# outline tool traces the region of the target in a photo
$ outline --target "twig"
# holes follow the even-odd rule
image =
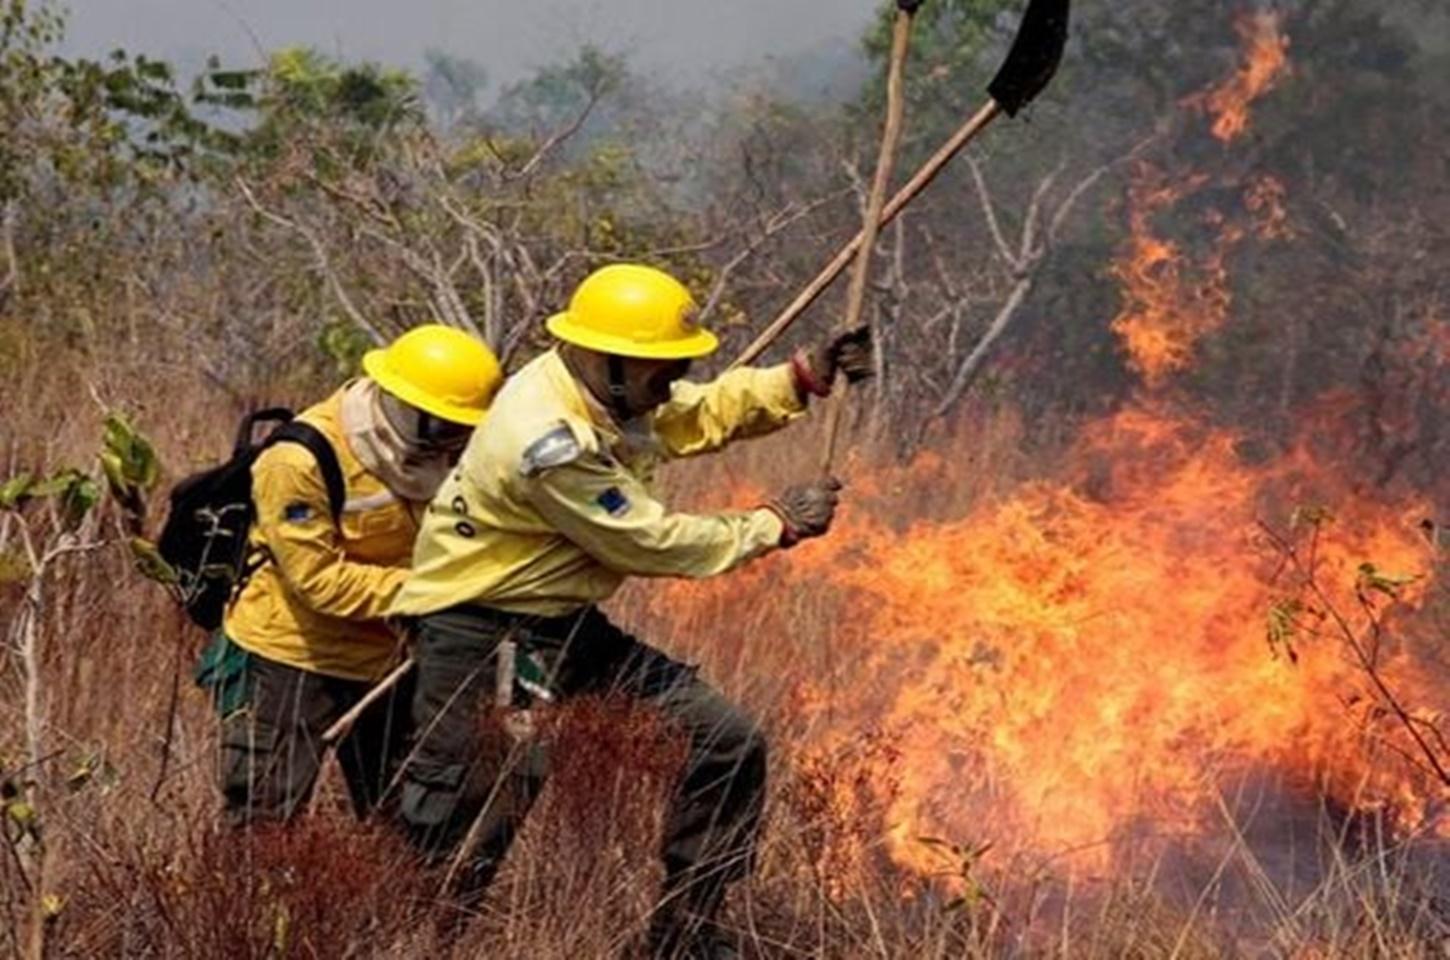
[[[298,233],[307,241],[312,250],[319,270],[327,281],[335,297],[352,322],[371,337],[374,343],[381,344],[387,339],[356,307],[331,264],[325,247],[314,232],[302,224],[267,209],[259,202],[250,188],[240,176],[234,181],[244,198],[256,213],[274,224]]]
[[[552,134],[517,172],[512,174],[505,171],[503,178],[506,182],[526,179],[530,177],[546,158],[563,143],[574,136],[582,127],[607,90],[607,85],[597,84],[591,87],[587,103],[571,123]]]
[[[12,294],[18,292],[20,275],[18,258],[15,247],[14,236],[16,216],[15,200],[8,200],[0,212],[0,251],[6,255],[6,273],[0,280],[0,306],[4,305]]]
[[[185,606],[179,603],[174,610],[178,629],[172,666],[171,686],[169,694],[165,728],[161,747],[160,760],[157,775],[149,794],[150,803],[155,804],[167,777],[176,724],[176,718],[179,706],[180,684],[182,653],[187,637]]]

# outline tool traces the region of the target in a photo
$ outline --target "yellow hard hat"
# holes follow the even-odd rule
[[[547,320],[548,331],[560,340],[608,355],[653,359],[688,359],[709,355],[719,346],[715,334],[694,325],[695,304],[690,293],[679,281],[659,270],[639,264],[620,264],[601,268],[587,277],[574,292],[567,310]]]
[[[501,367],[493,353],[485,344],[461,330],[437,324],[418,326],[403,334],[386,347],[369,351],[363,358],[363,369],[381,388],[409,405],[448,421],[473,426],[481,421],[503,379]]]

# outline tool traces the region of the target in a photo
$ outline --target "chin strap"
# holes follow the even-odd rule
[[[632,415],[627,399],[625,375],[623,358],[610,353],[607,358],[608,365],[607,369],[608,375],[608,402],[616,417],[622,422],[628,421]]]

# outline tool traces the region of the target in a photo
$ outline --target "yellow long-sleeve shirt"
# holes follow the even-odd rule
[[[333,523],[323,475],[311,452],[297,443],[278,443],[262,453],[252,467],[253,499],[257,513],[250,544],[267,552],[271,559],[256,570],[226,615],[223,629],[237,645],[261,656],[308,671],[347,679],[373,681],[386,674],[398,656],[399,640],[382,618],[403,584],[418,527],[413,507],[393,494],[385,484],[362,466],[345,439],[341,421],[342,390],[299,416],[319,430],[334,448],[346,486],[346,502],[338,524]]]
[[[608,598],[629,575],[703,577],[723,573],[778,546],[783,524],[769,509],[696,515],[670,512],[650,491],[655,467],[663,460],[714,451],[732,440],[772,432],[802,413],[805,406],[788,367],[735,370],[708,384],[677,383],[671,400],[654,412],[648,437],[623,437],[588,400],[556,351],[537,358],[510,379],[427,512],[415,547],[412,571],[391,609],[395,615],[418,616],[461,604],[478,604],[518,613],[558,617]]]

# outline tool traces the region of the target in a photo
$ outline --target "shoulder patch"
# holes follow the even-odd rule
[[[283,512],[285,521],[291,523],[304,523],[310,520],[313,516],[312,508],[307,503],[299,502],[291,502],[286,505]]]
[[[583,449],[567,424],[562,422],[528,446],[523,453],[519,469],[523,477],[534,477],[549,469],[565,465],[578,459],[583,453]]]
[[[628,514],[632,504],[618,487],[610,487],[597,497],[596,501],[610,516],[618,518]]]

